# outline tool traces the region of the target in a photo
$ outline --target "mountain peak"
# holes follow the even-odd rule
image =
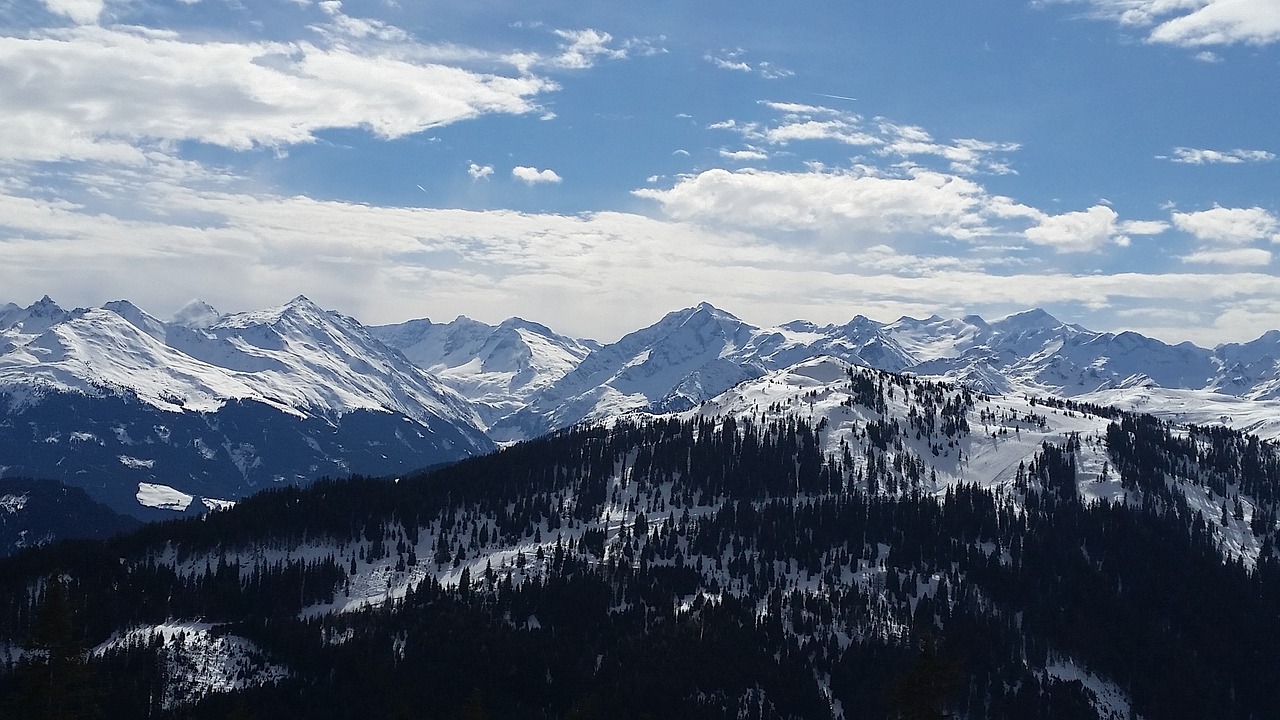
[[[27,308],[33,317],[43,317],[64,311],[49,295],[45,294],[41,299],[37,301]]]
[[[526,329],[545,336],[556,336],[557,334],[548,327],[537,322],[526,320],[517,316],[513,316],[504,320],[497,326],[496,330],[517,329]]]
[[[305,295],[299,294],[293,298],[286,304],[285,308],[294,308],[319,309],[319,306],[317,305]]]
[[[1036,308],[1007,316],[990,325],[1006,332],[1014,332],[1032,329],[1044,329],[1062,326],[1062,322],[1046,311],[1040,308]]]
[[[741,320],[731,313],[715,306],[708,302],[704,301],[687,310],[690,316],[702,314],[706,314],[721,320],[729,320],[735,322],[741,322]]]
[[[122,316],[143,313],[143,311],[130,301],[121,299],[110,301],[104,304],[101,308],[113,311]]]
[[[172,315],[171,323],[178,325],[195,328],[205,328],[213,325],[221,318],[221,314],[214,307],[200,299],[192,299]]]

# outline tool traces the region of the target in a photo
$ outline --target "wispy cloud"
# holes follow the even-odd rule
[[[593,28],[570,29],[560,28],[549,31],[557,38],[557,46],[553,52],[522,50],[489,57],[510,65],[525,74],[538,70],[571,70],[578,71],[593,68],[602,61],[621,60],[633,57],[647,57],[667,52],[662,45],[666,38],[662,36],[643,38],[637,37],[619,40],[610,33]],[[542,29],[542,23],[521,25],[532,29]]]
[[[909,161],[925,156],[937,157],[946,161],[950,172],[963,175],[982,174],[1014,174],[1013,166],[1003,156],[1021,149],[1017,142],[999,142],[965,138],[944,142],[936,140],[926,129],[915,125],[900,124],[878,117],[869,121],[860,114],[818,105],[791,102],[761,101],[760,105],[778,113],[780,117],[773,123],[745,122],[731,119],[711,124],[708,129],[734,131],[749,142],[765,145],[783,146],[796,142],[833,141],[845,145],[872,149],[879,155]]]
[[[1204,164],[1238,164],[1250,162],[1268,162],[1275,159],[1275,154],[1269,151],[1238,149],[1223,151],[1208,149],[1200,149],[1185,147],[1175,147],[1171,156],[1157,156],[1157,159],[1166,159],[1178,163],[1199,165]]]
[[[611,34],[591,28],[576,30],[557,29],[553,32],[564,41],[552,63],[559,67],[573,69],[586,69],[594,66],[600,59],[622,59],[627,57],[627,52],[624,48],[610,47],[614,40]]]
[[[769,80],[788,78],[794,76],[794,72],[767,61],[760,61],[753,64],[746,60],[746,51],[740,48],[734,49],[723,49],[717,52],[706,52],[703,59],[720,69],[753,74]]]
[[[716,67],[721,69],[749,73],[753,70],[752,66],[740,58],[746,53],[740,49],[735,50],[722,50],[719,54],[709,52],[704,55],[704,59]]]
[[[1202,249],[1181,257],[1182,261],[1186,263],[1244,267],[1261,267],[1269,265],[1272,259],[1272,253],[1268,250],[1257,248],[1236,248],[1232,249]]]
[[[764,160],[769,157],[768,153],[756,147],[748,146],[747,148],[735,150],[721,149],[718,153],[720,157],[737,162],[746,162]]]
[[[1014,142],[996,142],[965,138],[958,139],[948,143],[937,142],[925,129],[912,125],[898,125],[882,120],[878,123],[886,141],[880,152],[908,157],[922,155],[933,155],[948,160],[952,171],[963,174],[972,174],[983,171],[995,174],[1009,174],[1015,172],[1008,163],[995,157],[995,153],[1008,153],[1020,150],[1021,144]]]
[[[404,42],[410,40],[410,36],[406,31],[377,19],[352,17],[342,11],[343,3],[339,0],[323,0],[317,4],[330,19],[328,24],[311,26],[314,30],[330,38],[350,38],[360,40],[372,39],[387,42]]]

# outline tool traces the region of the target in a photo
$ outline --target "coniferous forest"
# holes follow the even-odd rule
[[[902,378],[878,383],[850,373],[848,401],[883,415],[858,430],[859,444],[824,453],[825,418],[813,424],[800,413],[649,419],[573,428],[450,466],[399,478],[347,478],[261,494],[201,518],[153,524],[107,541],[66,541],[0,560],[0,713],[3,717],[268,718],[1138,718],[1268,718],[1279,708],[1280,564],[1274,550],[1280,455],[1272,444],[1223,428],[1176,428],[1146,416],[1050,400],[1037,407],[1101,418],[1107,430],[1098,437],[1047,442],[999,488],[959,483],[933,493],[925,448],[944,451],[980,421],[971,393]],[[1104,442],[1108,468],[1125,490],[1124,502],[1087,500],[1081,496],[1080,444]],[[1256,560],[1230,553],[1212,528],[1247,522],[1264,541]],[[1220,518],[1195,509],[1175,477],[1225,497]],[[905,423],[883,413],[894,383],[917,402]],[[1239,496],[1253,501],[1245,519]]]

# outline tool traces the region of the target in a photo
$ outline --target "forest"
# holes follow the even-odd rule
[[[1265,718],[1280,706],[1276,644],[1280,636],[1280,566],[1273,549],[1280,457],[1273,445],[1225,428],[1177,428],[1147,416],[1044,400],[1045,407],[1105,417],[1108,464],[1133,499],[1127,503],[1082,500],[1078,436],[1043,445],[1007,486],[957,485],[927,493],[928,455],[909,452],[902,438],[917,435],[940,448],[978,422],[970,394],[903,382],[919,403],[913,419],[868,422],[841,452],[822,452],[823,425],[797,416],[659,418],[573,428],[445,467],[397,478],[351,477],[264,493],[202,518],[152,524],[110,540],[61,542],[0,561],[0,713],[6,717],[271,718],[666,718]],[[1250,524],[1265,540],[1257,559],[1226,553],[1211,524],[1241,521],[1241,496],[1252,498]],[[1227,498],[1219,518],[1193,509],[1176,478],[1191,478]],[[849,376],[849,400],[883,413],[887,389]],[[210,691],[201,655],[219,647],[244,650],[223,657],[222,686]],[[385,583],[381,601],[350,606],[373,583]],[[191,621],[175,634],[135,630]]]

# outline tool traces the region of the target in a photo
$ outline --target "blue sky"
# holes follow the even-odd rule
[[[228,312],[278,304],[299,293],[370,323],[467,315],[492,322],[517,314],[568,333],[609,341],[674,309],[707,300],[756,324],[978,313],[991,318],[1035,306],[1098,330],[1134,329],[1169,340],[1206,344],[1247,340],[1280,325],[1280,287],[1273,258],[1280,236],[1280,4],[1266,0],[1060,0],[954,3],[411,3],[382,0],[308,1],[19,0],[0,9],[0,275],[1,299],[27,304],[47,293],[68,307],[128,298],[162,318],[197,296]]]

